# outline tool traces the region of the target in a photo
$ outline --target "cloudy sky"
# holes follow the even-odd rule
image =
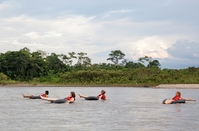
[[[32,51],[42,50],[51,53],[62,54],[68,54],[68,52],[84,52],[88,54],[88,57],[92,59],[92,63],[103,63],[101,62],[111,63],[106,60],[111,51],[116,50],[120,50],[126,55],[125,58],[130,61],[137,61],[139,57],[149,56],[160,61],[162,68],[185,68],[193,66],[199,67],[199,0],[73,0],[75,1],[67,0],[0,0],[0,52],[4,53],[8,51],[12,51],[19,50],[25,47],[29,48]]]

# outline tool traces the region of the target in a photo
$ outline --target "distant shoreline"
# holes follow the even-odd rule
[[[105,85],[82,85],[84,86],[80,85],[63,85],[59,84],[61,85],[57,84],[0,84],[0,87],[133,87],[148,88],[163,89],[199,89],[199,84],[162,84],[155,86],[148,87],[144,86],[132,86],[124,85],[126,86],[122,85],[121,86],[119,85],[113,86]]]
[[[199,84],[161,84],[159,85],[152,88],[155,88],[169,89],[199,89]]]

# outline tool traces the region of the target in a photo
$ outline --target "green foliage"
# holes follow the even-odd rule
[[[5,53],[0,53],[0,84],[23,82],[21,81],[37,84],[53,84],[76,85],[81,85],[114,86],[151,86],[161,84],[199,84],[199,68],[193,67],[189,67],[186,69],[161,69],[160,67],[161,65],[158,60],[152,60],[152,58],[147,56],[141,57],[137,63],[132,61],[128,61],[123,59],[125,55],[120,50],[112,51],[107,60],[111,60],[114,64],[107,63],[91,64],[91,59],[86,56],[88,54],[81,52],[76,54],[75,52],[68,53],[69,57],[63,54],[58,54],[52,53],[49,55],[42,51],[30,52],[29,48],[24,48],[18,51],[9,51]],[[72,65],[72,59],[77,59],[77,64]],[[123,60],[121,64],[119,64],[119,60]]]
[[[5,80],[9,79],[8,78],[5,74],[1,73],[0,74],[0,81]]]
[[[199,71],[199,67],[196,72],[192,73],[189,73],[188,69],[179,70],[169,69],[163,69],[163,70],[156,68],[144,68],[128,69],[124,68],[123,70],[107,70],[103,69],[99,70],[100,69],[94,70],[84,70],[73,72],[64,73],[64,74],[60,76],[60,80],[59,82],[63,84],[73,84],[86,85],[84,84],[90,85],[94,84],[95,85],[122,85],[141,86],[151,86],[161,84],[172,84],[170,83],[177,84],[182,84],[199,83],[198,81]],[[181,75],[184,74],[186,75]]]
[[[11,79],[13,80],[24,81],[29,81],[36,77],[46,76],[53,72],[55,74],[61,72],[66,72],[68,69],[69,71],[68,66],[61,61],[55,53],[53,53],[45,58],[43,53],[40,51],[31,53],[29,52],[30,50],[26,48],[24,48],[18,51],[9,51],[4,54],[0,54],[0,72],[2,72],[6,75]]]
[[[145,67],[150,68],[160,68],[161,66],[161,65],[158,60],[152,60],[152,57],[144,56],[146,57],[142,57],[137,60],[139,61],[143,64],[147,64],[147,66]]]

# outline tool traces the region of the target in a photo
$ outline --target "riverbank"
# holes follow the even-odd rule
[[[154,88],[168,89],[199,89],[199,84],[163,84],[153,87]]]
[[[138,87],[136,86],[120,85],[109,86],[105,85],[70,85],[54,84],[0,84],[0,87]],[[155,88],[159,89],[157,88],[164,89],[199,89],[199,84],[161,84],[159,85],[150,87],[146,86],[142,86],[140,87],[149,88]]]
[[[33,84],[23,83],[21,84],[0,84],[0,87],[144,87],[149,88],[149,86],[137,86],[125,84],[119,84],[115,85],[113,84],[109,85],[89,84],[80,84],[82,85],[75,84],[77,85],[73,84]]]

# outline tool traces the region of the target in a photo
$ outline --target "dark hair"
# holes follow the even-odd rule
[[[72,91],[71,93],[72,97],[76,97],[75,92]]]
[[[179,91],[175,92],[180,96],[181,96],[181,92]]]
[[[47,94],[48,96],[49,92],[48,89],[47,91],[46,89],[45,94]]]
[[[101,93],[104,94],[107,92],[105,90],[101,90]]]

